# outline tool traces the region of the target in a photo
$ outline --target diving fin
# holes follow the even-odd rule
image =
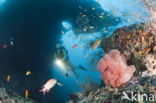
[[[62,86],[63,86],[61,83],[57,82],[57,85]]]

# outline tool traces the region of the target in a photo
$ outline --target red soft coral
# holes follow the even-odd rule
[[[103,80],[106,84],[107,86],[118,87],[124,84],[130,80],[133,76],[134,71],[135,73],[135,69],[134,65],[128,66],[125,61],[126,61],[124,57],[122,56],[118,50],[111,50],[109,53],[105,54],[105,55],[98,63],[98,70],[101,74],[102,81]]]

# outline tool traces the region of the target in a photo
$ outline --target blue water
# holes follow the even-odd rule
[[[53,76],[59,80],[63,85],[63,87],[59,87],[55,89],[57,89],[57,96],[58,98],[63,97],[62,99],[67,100],[69,99],[69,94],[71,94],[82,91],[80,87],[79,88],[79,84],[83,83],[87,83],[87,80],[90,79],[93,81],[96,81],[99,85],[101,80],[100,78],[100,74],[97,70],[97,61],[104,55],[104,51],[99,47],[94,51],[90,48],[86,49],[82,47],[87,47],[90,40],[94,41],[98,38],[102,36],[102,32],[104,32],[104,29],[94,33],[82,34],[75,34],[72,28],[73,27],[71,22],[67,20],[63,20],[65,21],[62,21],[62,26],[64,29],[61,31],[64,31],[64,35],[60,34],[60,43],[66,48],[68,52],[69,58],[73,65],[78,68],[79,65],[81,65],[88,69],[88,71],[84,71],[80,69],[76,70],[77,74],[81,77],[79,79],[75,77],[73,73],[71,71],[69,74],[69,78],[65,77],[66,72],[55,65],[53,71]],[[109,30],[108,31],[107,35],[110,36],[114,30],[121,27],[130,25],[135,23],[146,22],[148,21],[143,19],[143,17],[145,17],[149,16],[148,11],[148,10],[143,3],[144,2],[133,0],[99,0],[99,3],[102,9],[108,12],[115,17],[119,17],[122,21],[116,26],[111,26],[105,29]],[[96,61],[91,65],[90,65],[92,57],[93,59],[94,57]],[[72,46],[75,45],[75,44],[79,45],[74,49],[72,49]],[[68,27],[70,28],[67,30],[64,28]],[[121,16],[126,14],[126,17]],[[79,36],[83,36],[80,39]],[[97,55],[99,53],[102,55]],[[86,59],[85,56],[88,55]],[[116,11],[116,13],[112,12]],[[133,15],[136,14],[137,16]],[[98,1],[98,0],[94,0],[97,1]],[[139,16],[137,15],[140,14]]]

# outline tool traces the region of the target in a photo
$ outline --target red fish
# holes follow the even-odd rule
[[[50,89],[54,87],[57,82],[57,80],[55,79],[51,79],[47,81],[46,84],[45,83],[42,87],[42,88],[43,89],[38,92],[43,92],[43,95],[45,95],[46,91],[48,93]]]
[[[55,79],[51,79],[49,80],[42,86],[42,90],[39,90],[39,92],[43,92],[43,95],[45,95],[46,91],[48,93],[52,87],[53,88],[57,83],[59,86],[62,86],[62,84],[57,82],[57,80]]]
[[[77,47],[77,44],[76,44],[72,47],[73,49]]]
[[[3,46],[4,49],[8,47],[7,46],[5,43]]]

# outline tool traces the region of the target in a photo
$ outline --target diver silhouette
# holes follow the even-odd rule
[[[56,49],[54,56],[55,60],[59,60],[64,64],[65,68],[63,68],[67,71],[72,71],[73,72],[75,76],[79,78],[79,77],[75,71],[76,69],[73,65],[69,60],[68,56],[68,52],[66,51],[64,47],[63,47],[58,43],[57,42]],[[67,72],[66,75],[68,74]]]

